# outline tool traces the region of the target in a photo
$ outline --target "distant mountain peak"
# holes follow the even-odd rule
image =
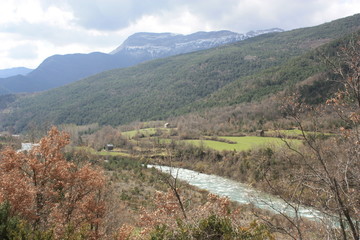
[[[245,34],[249,37],[253,37],[264,34],[278,32],[283,32],[284,30],[280,28],[273,28],[269,29],[262,30],[250,31]]]
[[[107,70],[132,66],[145,61],[181,54],[207,49],[234,42],[265,33],[271,32],[271,30],[264,30],[251,32],[251,34],[240,34],[224,30],[223,31],[205,32],[197,32],[192,34],[186,35],[171,33],[158,33],[140,32],[132,35],[118,48],[110,54],[96,52],[87,54],[76,54],[54,55],[47,58],[34,70],[25,75],[19,75],[18,71],[0,78],[0,95],[10,93],[42,91],[64,85]],[[0,77],[2,72],[0,70]]]
[[[24,75],[24,76],[31,72],[34,69],[31,69],[23,67],[17,67],[13,68],[5,69],[0,69],[0,78],[4,78],[19,75]]]
[[[120,53],[145,57],[150,58],[154,58],[163,57],[200,50],[202,50],[218,46],[231,43],[264,34],[274,32],[281,32],[284,30],[277,28],[263,30],[251,31],[245,34],[236,33],[226,30],[207,32],[201,31],[187,35],[171,33],[158,33],[142,32],[133,34],[125,40],[123,44],[110,53],[115,55]]]
[[[161,39],[168,38],[181,35],[182,34],[170,33],[166,33],[168,32],[163,33],[159,33],[145,32],[139,32],[130,36],[129,39],[132,38],[141,38],[151,40]]]

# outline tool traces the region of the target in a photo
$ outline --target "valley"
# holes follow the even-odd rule
[[[0,97],[0,229],[6,229],[1,234],[17,239],[79,239],[251,239],[255,240],[288,239],[359,239],[360,153],[359,145],[360,104],[360,13],[317,26],[286,31],[276,29],[244,35],[224,31],[186,35],[137,33],[110,54],[95,53],[80,55],[53,56],[43,62],[42,66],[27,75],[5,80],[25,88],[19,79],[34,75],[47,65],[65,61],[62,84],[55,79],[45,89],[40,81],[32,85],[34,93],[13,94],[27,90],[10,90]],[[121,66],[108,58],[121,53],[135,56],[136,61],[124,60],[127,65]],[[37,143],[32,150],[20,151],[21,143]],[[82,65],[77,67],[66,59],[79,58]],[[89,61],[89,55],[103,57],[104,61]],[[259,192],[256,201],[243,200],[248,196]],[[191,44],[195,48],[188,51],[181,47]],[[53,71],[60,71],[54,67],[49,67]]]

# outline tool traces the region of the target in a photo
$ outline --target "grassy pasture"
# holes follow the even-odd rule
[[[128,137],[130,139],[134,137],[138,134],[142,134],[145,137],[150,137],[150,136],[155,134],[157,130],[164,131],[169,131],[169,129],[167,128],[145,128],[143,129],[134,130],[130,131],[122,132],[122,135]]]
[[[203,145],[205,147],[220,151],[226,150],[231,151],[235,150],[238,151],[245,151],[255,147],[278,146],[286,145],[281,139],[272,137],[265,137],[247,136],[242,137],[219,137],[231,141],[237,144],[231,144],[229,143],[210,140],[184,140],[185,142],[199,146]],[[302,142],[299,140],[288,140],[292,144],[299,144]]]
[[[91,154],[103,156],[120,156],[127,157],[132,156],[129,154],[124,152],[118,151],[116,148],[115,151],[108,151],[104,150],[100,151],[96,151],[96,150],[90,147],[76,147],[77,149],[89,152]]]
[[[302,131],[298,129],[294,129],[290,130],[270,130],[265,132],[265,136],[267,134],[271,136],[275,136],[280,135],[286,138],[287,137],[302,137],[303,135]],[[304,131],[305,135],[326,136],[325,137],[333,136],[335,134],[329,133],[324,133],[309,131]]]
[[[274,147],[285,146],[285,144],[280,138],[276,137],[270,137],[248,136],[236,137],[226,136],[217,138],[227,140],[230,142],[234,142],[236,143],[231,143],[213,140],[205,139],[200,140],[196,139],[190,140],[175,140],[178,141],[183,142],[197,146],[202,146],[213,149],[219,151],[235,151],[246,151],[255,148]],[[123,136],[132,139],[138,135],[142,135],[145,139],[143,140],[148,140],[158,131],[170,131],[166,128],[145,128],[143,129],[134,130],[130,131],[122,132]],[[292,138],[296,136],[301,136],[301,131],[296,129],[294,130],[281,130],[277,131],[273,130],[265,132],[275,136],[281,133],[285,138],[289,137]],[[295,145],[301,144],[301,140],[293,139],[286,139],[290,144]],[[113,152],[107,152],[99,152],[96,154],[105,155],[119,155],[123,153]],[[161,141],[166,142],[170,142],[172,139],[162,138]],[[312,132],[306,132],[309,134],[317,134]]]
[[[293,129],[291,130],[270,130],[265,132],[266,135],[266,133],[271,134],[275,134],[273,135],[277,134],[282,135],[286,137],[300,136],[302,135],[302,131],[298,129]]]

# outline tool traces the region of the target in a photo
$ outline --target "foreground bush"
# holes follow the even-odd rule
[[[103,193],[105,185],[105,178],[101,170],[94,167],[87,163],[83,164],[77,164],[66,160],[63,154],[63,149],[69,142],[69,138],[68,134],[59,132],[56,128],[52,128],[49,132],[47,136],[41,139],[39,146],[28,152],[17,152],[11,149],[6,149],[1,153],[0,164],[0,204],[7,204],[11,207],[8,214],[8,218],[19,217],[33,233],[34,231],[45,232],[52,232],[51,238],[56,239],[70,239],[76,236],[83,236],[84,239],[101,238],[101,228],[102,220],[105,215],[105,204],[103,200]],[[35,238],[19,238],[22,239],[37,239]]]
[[[129,239],[141,239],[164,240],[176,239],[185,240],[223,240],[270,240],[274,239],[272,235],[265,225],[259,224],[255,221],[248,225],[244,224],[238,210],[231,211],[230,206],[230,201],[226,198],[221,198],[213,194],[209,194],[207,203],[189,210],[185,216],[182,211],[173,192],[170,191],[166,193],[158,193],[155,199],[156,207],[154,211],[150,212],[144,211],[138,227],[130,226],[123,226],[119,232],[118,239],[122,240]]]

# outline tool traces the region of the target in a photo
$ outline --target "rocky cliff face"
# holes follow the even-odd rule
[[[245,34],[241,34],[229,31],[203,32],[199,32],[188,35],[175,34],[171,33],[137,33],[129,37],[123,44],[110,53],[115,55],[122,54],[136,56],[142,58],[150,58],[148,59],[163,57],[206,49],[247,39],[248,38],[257,36],[262,34],[274,32],[280,32],[284,30],[277,28],[272,28],[274,29],[252,31]]]

